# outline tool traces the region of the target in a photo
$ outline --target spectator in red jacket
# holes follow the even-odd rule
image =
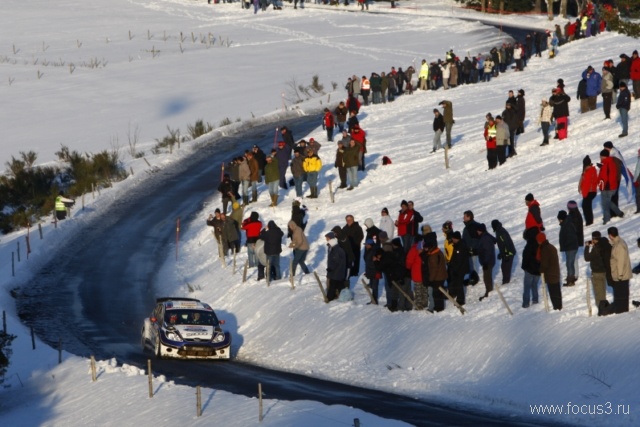
[[[255,246],[260,234],[262,228],[262,224],[259,218],[259,214],[256,212],[251,212],[250,217],[246,219],[242,222],[242,228],[246,233],[246,242],[248,258],[248,263],[249,267],[257,267],[257,258],[255,252]]]
[[[327,108],[324,109],[323,125],[323,129],[325,129],[327,133],[327,138],[329,142],[333,142],[333,136],[335,124],[335,119],[333,113]]]
[[[618,188],[617,171],[617,167],[615,162],[612,157],[609,156],[609,151],[605,149],[600,152],[601,166],[598,178],[598,187],[601,192],[601,200],[603,215],[603,224],[606,224],[610,221],[612,212],[618,216],[623,218],[624,214],[619,208],[615,202],[611,200],[613,195]]]
[[[397,229],[397,234],[401,239],[403,244],[403,248],[406,254],[414,241],[413,240],[412,232],[413,228],[413,211],[409,207],[407,200],[402,200],[401,205],[401,209],[399,212],[398,218],[395,222]]]
[[[592,202],[597,194],[598,176],[597,178],[598,173],[595,166],[593,165],[589,156],[587,155],[583,160],[583,171],[579,183],[579,192],[581,193],[583,198],[582,205],[585,221],[585,225],[588,226],[593,223],[593,217]]]
[[[360,150],[359,155],[359,159],[358,170],[363,171],[365,170],[365,153],[367,152],[366,147],[366,131],[362,130],[358,124],[349,129],[351,134],[351,139],[355,140]]]
[[[633,94],[635,99],[640,98],[640,58],[637,50],[634,50],[632,54],[630,68],[630,76],[633,82],[632,84],[633,88]]]
[[[534,227],[538,228],[539,231],[544,231],[543,220],[542,222],[540,206],[538,202],[534,197],[532,193],[528,193],[525,197],[525,203],[528,208],[528,212],[525,221],[525,229],[528,229]]]

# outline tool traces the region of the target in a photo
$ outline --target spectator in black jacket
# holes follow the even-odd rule
[[[526,229],[523,236],[526,242],[522,255],[522,262],[521,267],[524,271],[524,279],[523,283],[524,287],[522,307],[527,309],[531,303],[536,304],[539,302],[538,289],[540,278],[540,262],[537,257],[538,245],[536,237],[540,231],[536,226]]]
[[[271,274],[270,278],[274,280],[280,280],[282,277],[280,265],[280,254],[282,251],[282,239],[284,235],[283,231],[277,226],[273,220],[270,220],[266,228],[261,231],[260,235],[260,239],[264,241],[264,251],[267,257],[268,265]]]
[[[463,223],[465,224],[462,235],[464,241],[469,250],[469,275],[467,284],[474,286],[479,282],[479,277],[475,267],[478,255],[479,239],[477,231],[478,224],[474,219],[474,213],[470,210],[466,210],[463,215]]]
[[[350,272],[349,277],[358,277],[360,269],[361,249],[364,238],[364,234],[362,229],[358,222],[354,221],[353,215],[347,215],[345,218],[346,223],[343,227],[343,232],[350,242],[354,258],[353,267]]]
[[[328,286],[327,287],[327,298],[329,302],[337,298],[340,292],[345,286],[345,279],[347,272],[347,261],[344,251],[340,245],[334,232],[330,232],[325,235],[328,248],[327,271]]]
[[[567,275],[565,286],[574,286],[577,279],[575,275],[575,260],[578,248],[578,240],[576,231],[572,221],[568,219],[568,215],[566,211],[562,210],[558,213],[557,218],[560,223],[559,242],[560,252],[565,252],[565,256]]]
[[[438,149],[442,148],[441,137],[444,131],[445,127],[444,119],[439,110],[434,108],[433,113],[434,111],[433,129],[434,133],[433,146],[432,153],[436,152]]]
[[[413,219],[411,224],[409,225],[413,228],[410,231],[412,236],[416,236],[420,234],[420,224],[424,219],[421,214],[417,211],[416,211],[414,206],[414,202],[410,200],[410,201],[407,202],[408,205],[408,209],[413,211]]]
[[[514,257],[516,253],[516,249],[510,236],[506,229],[504,228],[499,220],[495,219],[490,223],[495,234],[498,248],[498,253],[497,258],[501,261],[502,281],[502,285],[510,283],[513,261]]]
[[[462,238],[459,231],[455,231],[451,233],[451,240],[453,244],[453,248],[451,254],[451,258],[448,265],[449,278],[448,291],[453,298],[461,305],[465,305],[464,278],[469,270],[469,250]]]
[[[223,209],[221,210],[225,213],[227,212],[227,208],[232,197],[234,192],[234,187],[230,179],[230,175],[225,173],[222,180],[219,185],[217,189],[220,192],[222,201]]]
[[[496,239],[488,233],[485,224],[479,224],[476,231],[479,237],[478,258],[483,271],[483,279],[485,286],[485,292],[484,296],[480,297],[480,301],[489,296],[489,292],[493,291],[493,269],[496,260],[495,249]]]
[[[351,271],[353,267],[354,257],[353,248],[350,240],[343,229],[339,226],[334,226],[331,231],[334,233],[338,243],[345,253],[346,259],[346,268],[347,270],[344,278],[346,284],[348,280],[351,276]]]
[[[611,250],[611,246],[607,238],[602,239],[600,231],[594,231],[592,234],[592,240],[588,241],[585,247],[584,254],[584,260],[590,263],[591,274],[591,278],[593,286],[595,302],[597,307],[600,307],[601,301],[607,301],[606,285],[611,273],[610,268]]]
[[[509,128],[509,152],[507,157],[512,157],[517,154],[515,150],[515,137],[519,122],[515,104],[516,102],[514,97],[514,102],[507,102],[505,105],[505,109],[502,114],[502,120],[506,123]],[[513,92],[510,91],[511,96]]]

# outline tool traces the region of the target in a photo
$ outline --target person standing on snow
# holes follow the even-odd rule
[[[541,127],[543,135],[543,142],[539,145],[542,146],[549,145],[549,131],[552,119],[552,109],[547,100],[542,98],[541,105],[540,115],[538,119],[538,123]]]
[[[324,113],[322,125],[323,129],[326,130],[327,136],[327,141],[332,142],[333,140],[334,127],[336,126],[334,116],[332,112],[328,108],[324,108]]]
[[[622,138],[628,136],[628,112],[631,106],[631,95],[629,91],[625,82],[621,81],[619,84],[619,92],[616,104],[616,108],[617,108],[619,112],[622,129],[622,133],[617,137]]]
[[[560,283],[560,267],[557,249],[546,239],[546,234],[540,231],[536,237],[539,247],[536,257],[540,263],[540,273],[544,276],[544,280],[547,286],[552,304],[554,310],[562,310],[562,295]]]
[[[496,240],[493,236],[489,234],[484,224],[479,224],[476,230],[479,239],[478,254],[478,258],[483,271],[483,279],[485,286],[485,294],[479,298],[480,301],[489,296],[489,294],[493,289],[493,270],[496,260],[495,248]]]
[[[512,240],[507,230],[504,228],[499,220],[495,219],[490,223],[494,232],[498,248],[497,260],[501,260],[502,284],[504,285],[510,283],[514,256],[517,252]]]
[[[568,135],[568,123],[569,111],[568,104],[571,99],[563,90],[560,86],[553,89],[553,93],[549,100],[549,104],[554,109],[552,114],[556,121],[556,125],[555,129],[556,133],[555,139],[564,140]]]
[[[296,267],[300,265],[305,275],[310,273],[310,272],[305,262],[309,248],[309,244],[302,228],[298,226],[295,221],[291,220],[288,224],[288,227],[291,233],[291,242],[288,247],[293,249],[293,256],[291,276],[295,276]]]
[[[432,153],[434,153],[442,147],[441,140],[441,136],[445,128],[444,119],[440,112],[437,108],[433,110],[434,115],[433,126],[434,135]]]

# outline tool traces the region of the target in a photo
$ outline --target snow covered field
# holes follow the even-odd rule
[[[282,117],[282,95],[292,78],[307,85],[316,73],[328,92],[335,81],[332,102],[343,96],[346,77],[443,57],[446,50],[484,52],[505,37],[479,24],[455,20],[456,15],[468,18],[471,13],[454,11],[452,1],[439,1],[427,10],[422,2],[408,2],[390,14],[340,13],[313,7],[254,15],[234,5],[211,5],[183,0],[116,0],[101,8],[75,0],[59,3],[6,0],[0,7],[4,15],[16,18],[4,25],[0,53],[4,127],[0,162],[25,149],[37,151],[40,163],[52,162],[61,143],[82,151],[108,150],[118,139],[126,163],[141,171],[145,164],[126,155],[127,129],[140,126],[140,145],[153,165],[160,167],[190,153],[188,143],[178,155],[150,155],[150,147],[166,134],[166,126],[184,129],[199,118],[217,125],[223,118]],[[434,316],[426,312],[393,313],[370,304],[362,286],[351,281],[356,295],[354,302],[324,304],[313,277],[297,277],[294,292],[287,281],[270,285],[256,281],[254,271],[246,284],[215,261],[216,246],[204,220],[214,207],[206,207],[197,223],[184,225],[178,263],[171,247],[156,294],[181,294],[200,298],[235,316],[235,323],[228,325],[241,343],[235,358],[260,365],[490,412],[521,416],[531,413],[530,405],[600,405],[629,414],[533,415],[532,420],[539,423],[564,422],[585,425],[638,425],[638,312],[604,318],[588,317],[585,300],[587,266],[581,261],[577,287],[563,290],[564,310],[547,314],[542,305],[521,309],[522,275],[517,256],[511,284],[501,288],[515,315],[510,317],[496,295],[478,303],[482,284],[468,290],[465,317],[452,307]],[[452,219],[455,230],[462,230],[462,212],[471,208],[480,223],[499,218],[522,252],[526,194],[532,192],[540,202],[548,238],[558,245],[557,213],[570,199],[581,200],[576,190],[585,154],[596,160],[604,141],[613,140],[633,170],[637,151],[638,106],[630,110],[630,137],[618,141],[619,123],[602,121],[602,110],[579,115],[575,91],[583,69],[637,49],[637,41],[611,33],[563,46],[557,59],[533,59],[524,73],[508,73],[487,83],[401,97],[391,104],[365,107],[360,114],[361,125],[368,133],[369,164],[359,187],[350,193],[338,192],[331,206],[327,183],[338,174],[332,167],[335,152],[321,128],[309,135],[294,134],[296,139],[312,137],[323,143],[320,199],[304,201],[310,209],[308,265],[323,276],[326,256],[323,234],[352,213],[361,225],[368,216],[377,223],[382,206],[396,212],[402,199],[413,200],[419,213],[437,230],[444,221]],[[99,382],[91,385],[87,360],[70,356],[57,368],[57,351],[44,348],[32,353],[27,331],[14,317],[10,256],[26,232],[18,232],[0,239],[0,306],[9,313],[9,331],[19,334],[0,408],[2,425],[27,425],[152,424],[153,416],[167,424],[182,419],[182,408],[191,406],[194,390],[160,379],[157,397],[164,405],[147,406],[146,379],[137,369],[102,361]],[[501,114],[508,90],[526,90],[527,106],[526,132],[518,138],[518,156],[496,170],[487,172],[482,131],[485,113]],[[388,421],[344,407],[329,407],[307,402],[274,403],[263,425],[335,425],[335,421],[359,417],[364,425],[393,425]],[[548,97],[557,78],[563,78],[572,99],[569,139],[542,148],[536,118],[541,97]],[[445,169],[441,152],[430,156],[432,111],[443,98],[453,101],[455,121],[449,171]],[[55,247],[83,224],[83,214],[55,229],[45,223],[45,240],[34,240],[32,259],[17,264],[17,277],[23,282],[33,267],[55,254]],[[202,392],[204,401],[213,396],[204,417],[192,423],[209,423],[222,407],[246,416],[233,425],[257,424],[257,402],[210,389]],[[633,264],[638,263],[638,220],[622,192],[624,219],[612,221],[629,245]],[[263,221],[274,220],[285,229],[294,195],[289,192],[276,210],[268,208],[267,194],[246,210],[259,212]],[[90,203],[94,210],[106,209],[120,193],[147,176],[139,172]],[[317,114],[329,99],[328,95],[299,104],[299,113]],[[510,18],[504,21],[548,28],[555,24],[540,17]],[[595,202],[596,226],[585,228],[585,237],[596,229],[603,232],[598,196]],[[213,47],[190,38],[212,33],[217,40]],[[639,299],[636,277],[631,282],[631,299]],[[383,154],[394,160],[391,166],[380,166]],[[288,274],[288,251],[284,250],[283,271]],[[96,68],[83,67],[94,59],[104,65]],[[232,43],[221,48],[219,37]],[[217,195],[205,202],[215,207]]]

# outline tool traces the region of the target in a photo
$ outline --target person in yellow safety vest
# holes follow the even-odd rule
[[[74,200],[70,199],[64,197],[61,190],[55,200],[55,212],[57,220],[62,220],[66,219],[68,206],[72,206],[75,202]]]
[[[365,77],[367,76],[362,76],[361,83],[361,90],[360,92],[363,98],[364,104],[365,106],[369,105],[370,85],[370,81]]]
[[[427,84],[429,77],[429,65],[425,59],[423,59],[419,74],[420,88],[422,90],[426,90],[427,88]]]

